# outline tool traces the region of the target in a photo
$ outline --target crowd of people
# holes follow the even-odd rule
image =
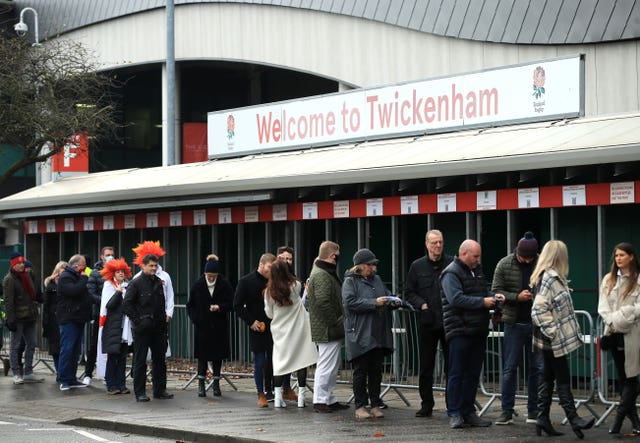
[[[194,327],[194,356],[197,360],[198,397],[206,397],[209,386],[214,396],[222,396],[220,385],[222,362],[230,357],[229,313],[233,311],[248,327],[258,407],[286,407],[287,401],[295,401],[300,409],[306,406],[308,368],[315,365],[312,410],[322,414],[350,408],[334,395],[343,344],[353,371],[352,385],[356,420],[383,418],[386,406],[380,397],[384,359],[393,352],[392,310],[402,307],[415,311],[418,322],[420,369],[419,380],[420,408],[414,415],[420,418],[432,417],[435,405],[433,386],[438,348],[443,352],[446,383],[446,409],[451,429],[491,426],[492,422],[476,415],[476,399],[492,312],[504,323],[501,384],[501,413],[495,425],[513,425],[518,367],[525,363],[527,378],[527,423],[535,424],[536,434],[558,435],[549,417],[554,388],[573,432],[581,439],[595,421],[578,416],[572,392],[568,355],[584,344],[569,287],[568,247],[561,241],[549,240],[541,250],[532,232],[528,232],[519,240],[516,249],[498,262],[490,285],[481,267],[481,245],[470,238],[462,242],[455,257],[445,254],[443,232],[431,229],[425,236],[426,256],[416,259],[409,268],[403,300],[390,293],[377,272],[378,258],[370,249],[359,249],[352,258],[353,264],[342,277],[337,273],[341,247],[333,241],[322,242],[307,281],[303,285],[293,271],[293,247],[281,246],[275,254],[263,253],[256,269],[240,279],[235,290],[222,273],[218,255],[210,254],[190,291],[186,308]],[[145,241],[133,249],[140,272],[134,276],[127,261],[115,258],[114,247],[103,246],[99,262],[89,271],[85,255],[75,254],[66,262],[60,261],[44,282],[44,294],[32,273],[25,270],[28,261],[18,251],[11,254],[10,270],[3,280],[7,326],[11,332],[10,367],[16,384],[43,381],[32,374],[39,304],[43,302],[42,331],[48,342],[61,391],[89,386],[95,370],[105,380],[107,395],[126,394],[126,361],[132,351],[133,389],[137,402],[151,401],[146,393],[147,363],[151,359],[153,398],[172,399],[166,387],[166,357],[169,353],[168,331],[174,307],[172,279],[158,264],[165,252],[158,242]],[[610,434],[620,434],[624,418],[630,418],[633,434],[640,434],[640,421],[636,407],[640,369],[640,264],[633,245],[622,242],[614,247],[611,270],[601,282],[598,309],[605,325],[602,348],[610,350],[620,384],[620,401]],[[89,351],[83,376],[77,376],[84,327],[89,322]],[[296,375],[297,393],[291,388],[291,373]]]

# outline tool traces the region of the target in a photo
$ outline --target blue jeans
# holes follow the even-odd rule
[[[60,352],[58,364],[58,382],[70,384],[77,382],[77,373],[78,361],[81,349],[83,330],[84,332],[84,323],[66,323],[59,325],[60,333]]]
[[[447,416],[459,416],[464,417],[475,414],[475,401],[486,348],[486,336],[459,336],[449,339],[449,355],[448,378],[446,395],[447,401]]]
[[[254,377],[256,388],[258,393],[271,392],[273,387],[272,350],[267,350],[265,351],[254,351]]]
[[[129,347],[127,343],[120,343],[120,353],[108,354],[105,372],[105,379],[107,390],[123,389],[126,388],[126,364]]]
[[[532,341],[532,325],[528,323],[516,323],[512,325],[505,324],[504,329],[503,352],[503,368],[501,392],[502,410],[513,412],[517,382],[517,371],[519,366],[523,366],[528,377],[527,384],[527,392],[528,396],[527,409],[530,414],[537,413],[538,381],[542,373],[543,359],[540,353],[533,352]],[[523,355],[527,359],[523,361]]]

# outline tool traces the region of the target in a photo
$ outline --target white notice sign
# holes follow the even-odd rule
[[[74,219],[72,218],[65,218],[64,221],[64,228],[65,232],[73,232],[74,230]]]
[[[169,220],[170,226],[182,226],[182,211],[171,211],[170,214]]]
[[[46,221],[46,231],[47,233],[51,233],[56,232],[56,227],[55,220],[53,219],[49,219],[47,220]]]
[[[218,222],[221,224],[227,224],[232,222],[231,208],[220,208],[218,211]]]
[[[206,224],[206,210],[203,209],[193,210],[194,225],[202,225]]]
[[[114,221],[114,216],[112,215],[106,215],[104,216],[103,217],[103,229],[106,230],[112,230],[115,228]]]
[[[618,183],[610,183],[610,200],[611,204],[634,203],[634,182],[622,182]]]
[[[497,210],[497,191],[493,190],[488,191],[477,191],[477,211],[490,210]]]
[[[84,231],[93,231],[94,227],[94,218],[92,217],[84,217],[83,220],[83,227]]]
[[[29,234],[33,234],[37,233],[38,229],[38,222],[32,220],[28,222],[28,228]]]
[[[131,229],[135,228],[135,215],[133,214],[126,214],[124,220],[124,228],[127,229]]]
[[[418,201],[418,196],[401,196],[401,214],[415,214],[419,212]]]
[[[343,201],[334,201],[333,204],[333,208],[334,218],[348,218],[349,216],[349,202],[350,201],[347,200]]]
[[[250,207],[245,207],[244,216],[245,222],[247,223],[258,222],[259,220],[259,211],[257,206],[248,206]]]
[[[383,215],[383,198],[378,198],[376,199],[366,199],[366,212],[367,216],[379,216]]]
[[[153,228],[158,227],[158,213],[147,213],[146,220],[146,224],[147,228]]]
[[[523,188],[518,190],[518,208],[539,208],[539,188]]]
[[[277,205],[273,205],[272,212],[272,217],[273,221],[286,221],[287,219],[287,205],[285,204],[275,204]]]
[[[586,189],[585,185],[577,185],[573,186],[562,186],[563,196],[563,206],[582,206],[586,205]]]
[[[437,205],[437,212],[456,212],[456,204],[457,202],[455,193],[449,193],[447,194],[438,194]]]
[[[303,210],[302,215],[303,219],[317,219],[318,217],[318,203],[316,202],[309,202],[307,203],[303,203]]]

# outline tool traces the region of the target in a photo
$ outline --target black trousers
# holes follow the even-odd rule
[[[197,370],[198,378],[202,379],[206,378],[208,367],[208,361],[204,359],[198,358],[198,368]],[[214,378],[220,378],[221,372],[222,360],[212,360],[211,370],[212,368],[212,374]]]
[[[436,362],[438,343],[440,343],[443,350],[444,358],[445,383],[446,383],[448,372],[448,346],[445,339],[444,330],[433,330],[421,325],[419,331],[419,348],[420,362],[419,385],[419,391],[421,399],[421,408],[432,411],[435,404],[433,393],[434,373]]]
[[[570,374],[567,356],[555,357],[553,351],[547,350],[543,351],[543,353],[544,364],[543,367],[543,374],[542,376],[544,381],[551,384],[555,381],[557,385],[563,385],[570,384]]]
[[[97,344],[99,329],[99,319],[92,319],[94,320],[87,325],[90,329],[90,333],[88,347],[88,354],[86,360],[84,375],[87,376],[92,377],[95,369],[97,357]]]
[[[306,387],[307,368],[303,368],[295,372],[296,374],[299,387]],[[287,375],[275,376],[273,377],[274,381],[274,387],[278,388],[281,387],[286,387],[290,388],[290,383],[288,387],[284,383],[287,378],[288,378],[290,382],[290,374],[285,374]]]
[[[355,407],[358,408],[366,406],[370,403],[372,408],[381,406],[382,402],[380,398],[383,362],[385,353],[383,349],[379,348],[375,348],[352,360],[353,372],[353,391],[355,399]]]
[[[151,350],[152,364],[153,365],[152,374],[153,394],[156,395],[166,391],[166,362],[165,355],[167,348],[167,338],[166,331],[154,331],[149,333],[135,334],[134,336],[133,373],[134,391],[137,398],[145,394],[147,363],[146,365],[147,354],[149,349]]]

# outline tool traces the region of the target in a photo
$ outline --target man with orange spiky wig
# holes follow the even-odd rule
[[[156,274],[162,280],[165,299],[165,307],[166,321],[169,323],[173,315],[174,307],[174,292],[170,275],[165,271],[159,263]],[[159,257],[165,256],[165,251],[161,246],[159,241],[144,241],[143,243],[139,243],[137,247],[132,249],[136,256],[133,263],[141,267],[142,267],[142,258],[148,254],[153,254]],[[139,271],[134,277],[134,279],[141,275],[142,271]]]
[[[131,269],[124,258],[110,260],[104,264],[103,268],[99,271],[104,281],[101,298],[99,322],[100,326],[98,337],[98,376],[104,376],[108,394],[126,394],[130,392],[126,387],[126,363],[129,347],[133,341],[129,318],[123,313],[123,302],[128,280],[132,276]]]
[[[147,402],[151,399],[145,393],[147,365],[147,353],[150,349],[153,368],[152,374],[153,392],[153,397],[157,399],[170,399],[174,396],[166,391],[166,366],[165,353],[167,349],[167,324],[165,312],[165,298],[162,280],[155,274],[158,268],[159,256],[152,254],[142,255],[142,273],[131,281],[124,296],[123,310],[132,323],[134,352],[133,359],[133,373],[135,397],[137,402]]]

